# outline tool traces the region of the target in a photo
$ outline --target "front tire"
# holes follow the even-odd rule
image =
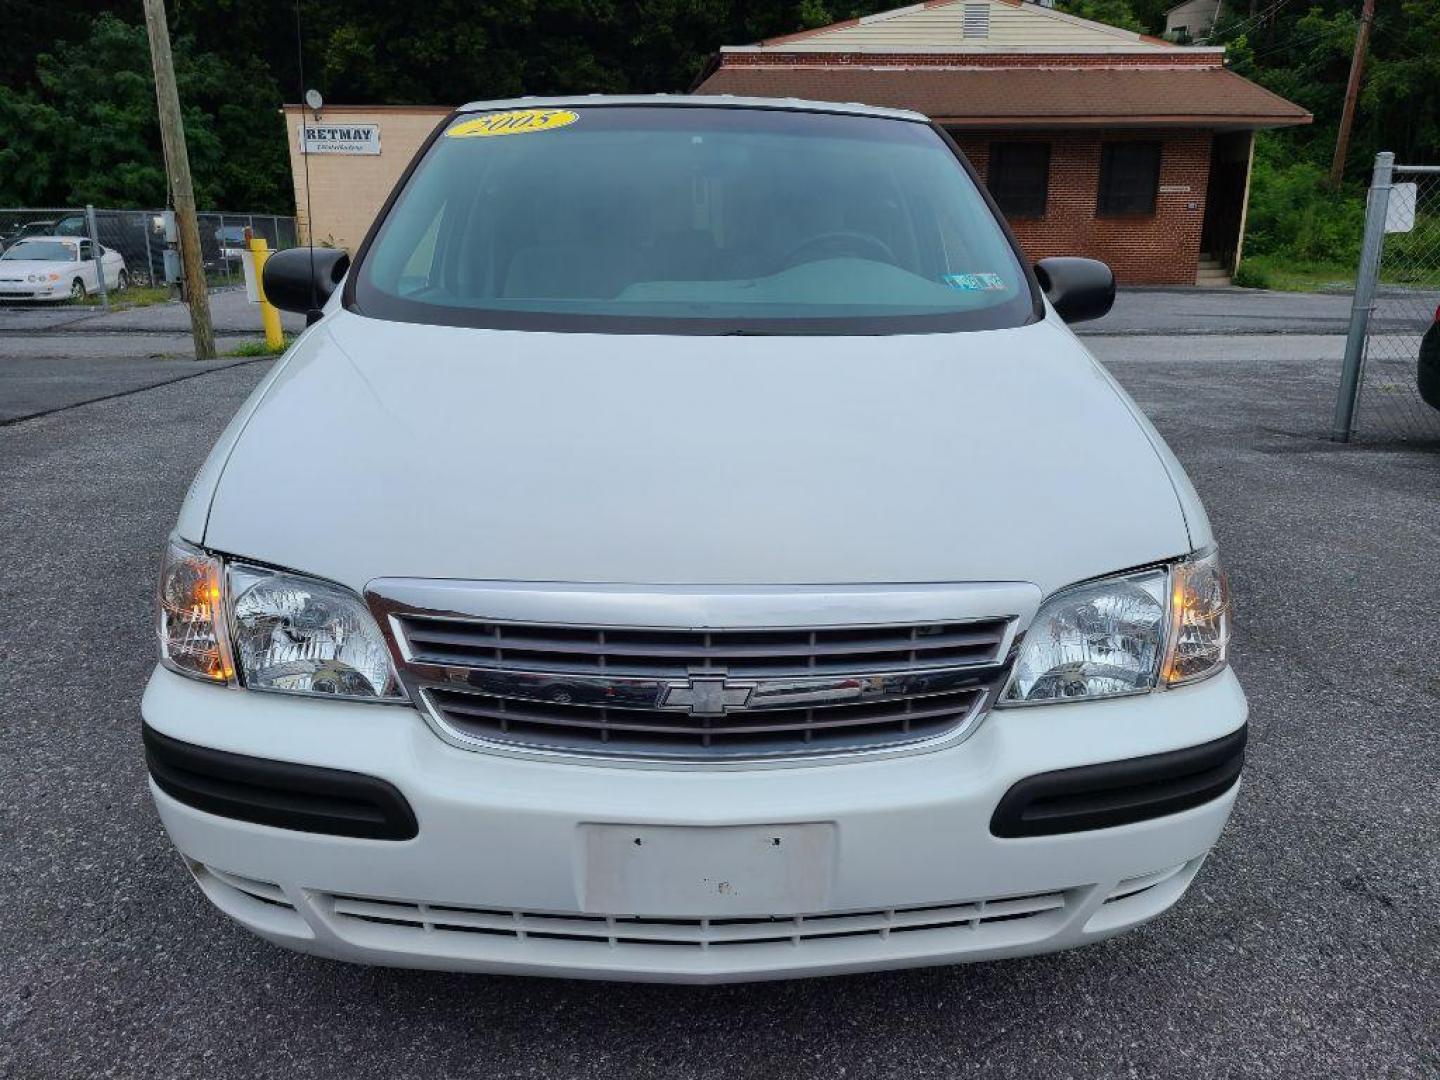
[[[1431,326],[1422,339],[1418,357],[1417,384],[1420,397],[1432,407],[1440,411],[1440,320]]]
[[[129,287],[129,279],[127,271],[123,269],[118,272],[115,288],[117,292],[123,292]]]
[[[70,300],[73,302],[82,302],[85,300],[87,293],[82,279],[78,278],[73,280],[70,292]]]

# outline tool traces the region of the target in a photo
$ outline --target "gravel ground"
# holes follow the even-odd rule
[[[1220,536],[1240,607],[1235,659],[1254,711],[1246,784],[1230,826],[1189,895],[1164,918],[1119,939],[1066,954],[997,964],[753,986],[684,989],[460,976],[358,968],[286,953],[254,939],[208,907],[169,849],[145,791],[137,703],[153,655],[149,602],[160,546],[202,453],[266,366],[254,363],[0,428],[0,696],[5,703],[0,776],[0,1074],[4,1077],[534,1077],[799,1078],[814,1077],[1440,1077],[1439,873],[1440,677],[1434,619],[1440,608],[1440,458],[1432,452],[1334,447],[1316,438],[1328,422],[1339,344],[1335,338],[1114,338],[1091,342],[1156,421],[1202,491]]]

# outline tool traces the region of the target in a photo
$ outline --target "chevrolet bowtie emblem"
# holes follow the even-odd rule
[[[662,692],[659,704],[661,708],[687,709],[691,716],[724,716],[729,710],[744,708],[748,703],[754,689],[753,685],[730,683],[722,676],[695,676],[683,683],[670,683]]]

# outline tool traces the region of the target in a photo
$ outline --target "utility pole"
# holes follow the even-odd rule
[[[1374,0],[1364,0],[1356,38],[1334,155],[1328,183],[1332,189],[1338,189],[1341,184],[1359,90],[1368,49],[1368,43],[1374,16]]]
[[[194,196],[164,4],[164,0],[144,0],[144,10],[154,73],[163,150],[169,176],[178,228],[186,296],[190,311],[196,360],[210,360],[217,356],[205,278]]]

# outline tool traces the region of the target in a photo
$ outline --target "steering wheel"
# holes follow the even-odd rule
[[[850,254],[863,258],[874,259],[877,255],[879,260],[897,266],[898,261],[892,249],[885,242],[870,234],[856,231],[831,231],[809,237],[793,247],[784,257],[784,265],[787,269],[803,263]]]

